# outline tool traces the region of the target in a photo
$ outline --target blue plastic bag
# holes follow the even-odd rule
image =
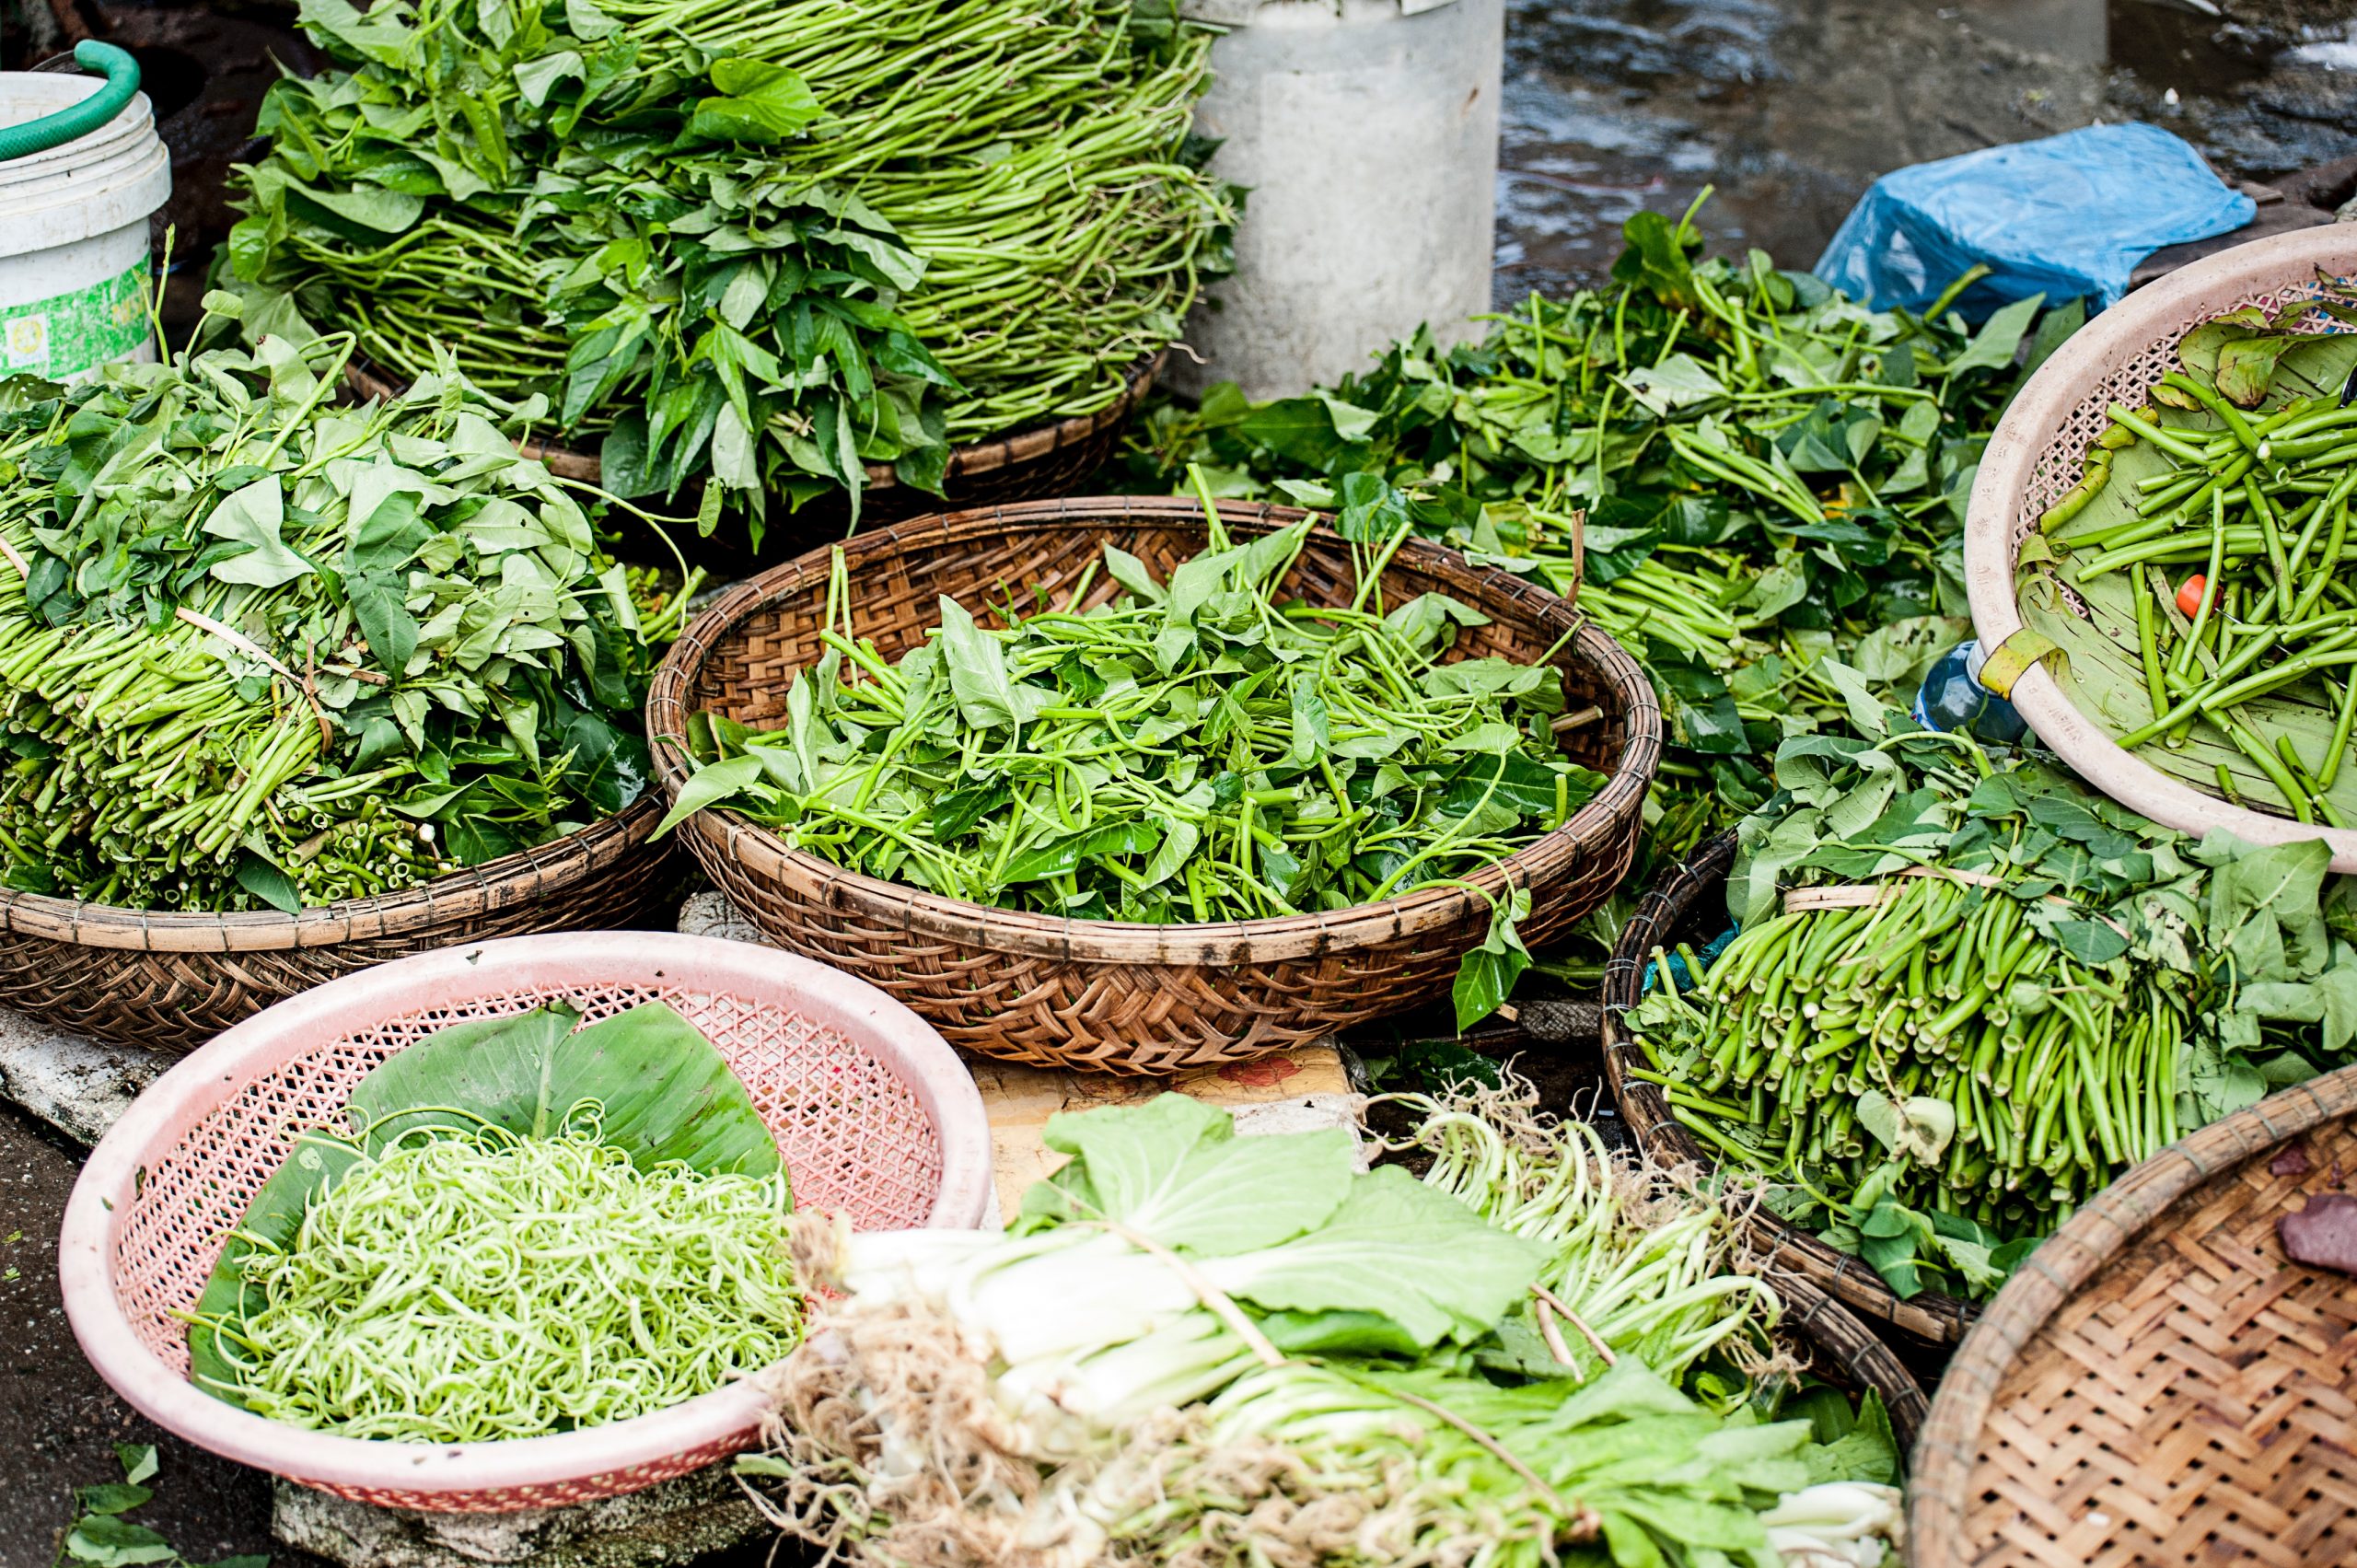
[[[2250,198],[2225,186],[2187,142],[2155,126],[2131,123],[2085,128],[2038,141],[2003,145],[1901,169],[1879,179],[1848,216],[1814,270],[1823,281],[1879,308],[1923,308],[1976,262],[1994,269],[1959,299],[1957,307],[1975,319],[2013,300],[2041,293],[2051,303],[2076,296],[2106,308],[2124,295],[2134,266],[2161,247],[2223,234],[2251,221],[2257,208]]]

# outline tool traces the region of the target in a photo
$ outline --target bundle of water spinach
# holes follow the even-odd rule
[[[2357,540],[2351,539],[2352,494],[2357,487],[2357,336],[2306,329],[2357,322],[2357,291],[2324,284],[2320,296],[2273,314],[2251,306],[2193,328],[2175,345],[2179,366],[2161,378],[2139,411],[2115,403],[2078,483],[2054,502],[2017,557],[2023,620],[2067,651],[2060,679],[2073,701],[2143,762],[2236,805],[2339,828],[2357,827],[2357,770],[2347,766],[2357,710]]]
[[[867,463],[892,465],[900,482],[938,492],[952,444],[1105,407],[1123,392],[1125,370],[1177,339],[1202,271],[1225,264],[1230,201],[1198,168],[1208,148],[1189,134],[1192,104],[1206,84],[1211,35],[1164,0],[388,0],[361,12],[339,0],[304,0],[305,30],[340,68],[274,86],[259,120],[270,155],[237,179],[245,213],[226,250],[237,277],[269,293],[291,291],[312,319],[355,331],[367,357],[396,379],[428,373],[445,351],[480,385],[505,396],[547,393],[563,430],[602,448],[603,482],[619,495],[671,491],[707,473],[748,511],[757,546],[765,498],[860,490]]]
[[[1645,997],[1628,1020],[1675,1115],[1711,1151],[1767,1182],[1771,1207],[1864,1258],[1902,1297],[1930,1289],[1982,1298],[2077,1204],[2181,1134],[2347,1059],[2357,1032],[2357,934],[2322,842],[2258,848],[2218,831],[2198,842],[2137,817],[2041,761],[1983,749],[1871,703],[1855,678],[1857,735],[1799,737],[1778,750],[1778,796],[1745,821],[1726,901],[1736,925],[1708,959],[1689,947],[1656,955]]]
[[[648,767],[636,713],[658,648],[685,610],[678,592],[656,622],[641,621],[622,569],[601,555],[592,528],[600,500],[517,456],[508,435],[539,409],[497,401],[456,377],[428,377],[392,404],[335,405],[351,337],[324,338],[265,337],[257,352],[216,348],[151,366],[122,365],[71,390],[23,377],[0,385],[0,684],[8,756],[0,782],[0,845],[7,887],[124,907],[215,911],[296,907],[395,890],[560,836],[621,811],[643,792]]]
[[[1563,824],[1606,781],[1561,755],[1555,724],[1572,719],[1551,656],[1527,666],[1498,657],[1444,659],[1460,629],[1488,623],[1479,610],[1436,592],[1386,609],[1378,579],[1408,530],[1353,540],[1360,587],[1347,607],[1281,600],[1277,592],[1310,535],[1311,520],[1237,543],[1208,504],[1209,546],[1158,583],[1137,557],[1108,546],[1101,564],[1119,594],[1084,610],[1096,564],[1058,602],[990,630],[946,597],[936,636],[890,665],[855,631],[840,552],[829,596],[825,656],[795,678],[785,727],[759,733],[718,713],[696,715],[688,737],[694,773],[665,827],[704,807],[726,806],[780,830],[792,844],[842,865],[953,898],[1075,918],[1165,923],[1261,918],[1362,905],[1479,873]],[[1466,1023],[1495,1008],[1528,960],[1515,930],[1530,900],[1519,888],[1496,897],[1487,941],[1464,959],[1454,994]]]

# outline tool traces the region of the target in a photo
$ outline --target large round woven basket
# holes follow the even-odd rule
[[[728,810],[699,811],[680,830],[707,874],[772,941],[858,972],[927,1016],[958,1047],[1032,1063],[1156,1074],[1261,1055],[1446,993],[1461,955],[1486,933],[1491,891],[1519,883],[1533,893],[1524,939],[1537,947],[1603,900],[1628,868],[1660,749],[1660,710],[1640,668],[1562,599],[1505,573],[1471,567],[1453,552],[1411,540],[1395,555],[1383,581],[1388,598],[1444,590],[1492,618],[1460,639],[1457,654],[1536,659],[1577,628],[1556,658],[1573,708],[1594,704],[1601,716],[1564,737],[1568,755],[1611,776],[1605,788],[1559,830],[1459,887],[1430,889],[1359,909],[1245,922],[1164,926],[1069,920],[958,901],[841,869]],[[1143,559],[1158,575],[1202,550],[1206,529],[1192,501],[1121,497],[1031,504],[939,516],[859,534],[844,544],[854,625],[889,659],[924,640],[946,594],[976,612],[1072,584],[1111,543]],[[792,676],[818,657],[830,554],[819,551],[732,588],[680,635],[651,687],[647,721],[659,780],[675,799],[691,776],[683,746],[690,716],[709,709],[758,727],[782,722]],[[1355,587],[1348,545],[1324,531],[1313,536],[1283,590],[1318,604],[1348,603]],[[1305,517],[1299,510],[1229,504],[1221,512],[1231,534],[1251,538]],[[1100,577],[1084,604],[1100,604],[1122,590]]]
[[[1655,946],[1670,950],[1682,941],[1700,948],[1728,928],[1724,887],[1736,855],[1736,837],[1731,832],[1712,840],[1646,893],[1608,961],[1602,996],[1606,1066],[1617,1104],[1641,1146],[1661,1163],[1711,1168],[1719,1161],[1676,1119],[1659,1087],[1629,1073],[1650,1063],[1620,1016],[1641,999],[1643,972]],[[1867,1264],[1755,1205],[1747,1221],[1753,1247],[1773,1265],[1816,1283],[1860,1315],[1940,1344],[1961,1339],[1980,1309],[1959,1298],[1932,1291],[1901,1300]]]
[[[1122,372],[1122,388],[1111,402],[1095,412],[972,441],[952,448],[940,497],[900,483],[890,464],[867,464],[858,522],[863,528],[937,510],[1067,494],[1103,468],[1113,453],[1121,430],[1153,389],[1168,356],[1167,350],[1136,360]],[[842,535],[853,519],[841,498],[820,497],[790,513],[773,510],[758,552],[719,535],[694,543],[698,562],[718,571],[736,573],[784,559],[819,541]],[[527,441],[518,448],[563,477],[597,484],[603,470],[597,454],[541,441]],[[399,395],[399,380],[357,360],[346,370],[346,385],[360,396],[382,399]],[[619,512],[610,519],[628,539],[644,525]],[[649,559],[667,559],[668,553],[656,546]]]
[[[2200,1131],[2131,1171],[2084,1207],[2017,1271],[1963,1343],[1940,1388],[1918,1456],[1909,1529],[1913,1568],[2081,1568],[2092,1564],[2340,1568],[2357,1560],[2357,1278],[2292,1261],[2276,1232],[2279,1219],[2341,1189],[2357,1166],[2357,1069],[2345,1069],[2282,1093]]]
[[[0,891],[0,1002],[58,1027],[126,1045],[184,1051],[270,1005],[343,974],[454,943],[551,931],[625,928],[644,923],[678,894],[683,868],[668,843],[652,841],[662,806],[651,794],[613,818],[543,845],[381,897],[346,900],[290,914],[271,911],[215,914],[129,910],[24,893]]]
[[[766,1400],[751,1381],[734,1383],[668,1409],[600,1427],[514,1441],[453,1445],[395,1443],[330,1435],[274,1422],[214,1397],[192,1384],[183,1312],[196,1305],[231,1227],[293,1149],[296,1133],[334,1121],[358,1081],[390,1055],[453,1024],[566,1001],[591,1022],[659,1000],[702,1030],[742,1081],[779,1144],[798,1206],[844,1214],[860,1228],[979,1227],[989,1206],[993,1143],[973,1079],[931,1028],[872,987],[823,967],[742,944],[658,932],[540,936],[455,947],[349,976],[273,1007],[221,1036],[156,1081],[100,1143],[75,1184],[60,1238],[60,1275],[67,1315],[92,1365],[130,1403],[165,1428],[221,1455],[346,1498],[394,1508],[493,1513],[575,1504],[638,1490],[737,1453],[755,1438]]]
[[[1966,575],[1975,631],[1983,646],[1995,649],[2025,625],[2015,589],[2018,550],[2045,510],[2079,481],[2088,448],[2107,425],[2107,405],[2142,406],[2149,389],[2177,365],[2175,346],[2187,329],[2233,309],[2254,304],[2272,308],[2319,296],[2318,273],[2344,277],[2357,271],[2357,228],[2342,225],[2305,229],[2237,246],[2189,265],[2128,296],[2077,332],[2039,368],[2007,411],[1981,459],[1969,505],[1965,541]],[[2096,789],[2157,821],[2193,833],[2222,826],[2248,842],[2272,843],[2323,837],[2332,847],[2335,871],[2357,871],[2357,830],[2312,826],[2236,806],[2161,772],[2121,748],[2074,702],[2068,681],[2041,662],[2019,676],[2010,699],[2042,741]],[[2307,319],[2305,331],[2345,330],[2319,314]]]

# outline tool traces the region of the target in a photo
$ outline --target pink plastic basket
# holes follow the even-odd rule
[[[2357,272],[2357,226],[2332,224],[2252,241],[2203,259],[2131,295],[2074,334],[2032,377],[2000,423],[1980,465],[1968,510],[1965,541],[1966,578],[1975,633],[1984,647],[1994,648],[2023,627],[2014,579],[2018,549],[2046,509],[2081,479],[2086,452],[2107,425],[2107,404],[2142,407],[2149,389],[2177,366],[2176,345],[2187,329],[2252,303],[2272,309],[2318,296],[2317,273],[2344,278]],[[2331,847],[2334,871],[2357,871],[2357,831],[2314,826],[2238,807],[2171,778],[2123,749],[2079,707],[2043,664],[2029,668],[2012,688],[2011,700],[2041,740],[2097,790],[2159,822],[2194,834],[2223,826],[2249,842],[2278,843],[2321,838]],[[2314,317],[2309,331],[2332,324]]]
[[[493,1513],[575,1504],[638,1490],[735,1454],[752,1442],[763,1406],[752,1386],[738,1382],[664,1411],[592,1430],[508,1442],[440,1446],[335,1437],[270,1421],[215,1398],[190,1383],[184,1324],[234,1224],[303,1131],[331,1120],[363,1074],[411,1043],[462,1019],[515,1014],[562,998],[594,1021],[651,1000],[668,1003],[706,1033],[744,1082],[777,1139],[800,1207],[845,1212],[860,1228],[976,1227],[985,1220],[993,1144],[972,1077],[932,1027],[874,986],[808,960],[746,944],[633,931],[526,937],[456,947],[349,975],[273,1006],[221,1035],[157,1079],[96,1148],[66,1209],[59,1252],[64,1307],[85,1353],[111,1388],[158,1424],[210,1450],[339,1496],[390,1507]]]

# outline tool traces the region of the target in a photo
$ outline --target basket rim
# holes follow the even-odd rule
[[[1454,552],[1412,537],[1394,555],[1393,563],[1471,574],[1491,594],[1477,609],[1516,603],[1559,631],[1579,628],[1566,651],[1632,693],[1622,757],[1602,790],[1557,829],[1456,886],[1431,888],[1350,909],[1237,921],[1168,924],[1069,919],[970,902],[857,873],[789,845],[778,834],[726,808],[702,808],[681,825],[751,875],[777,877],[841,902],[848,898],[922,933],[1070,961],[1222,967],[1320,956],[1446,929],[1490,910],[1489,893],[1512,886],[1536,888],[1574,857],[1580,846],[1642,805],[1662,752],[1660,709],[1650,683],[1630,655],[1561,597],[1505,572],[1470,565]],[[650,684],[645,727],[665,799],[675,801],[692,775],[684,766],[689,688],[711,647],[759,609],[826,578],[830,545],[772,567],[732,587],[681,632]],[[854,568],[865,559],[954,546],[977,536],[1068,531],[1112,521],[1170,526],[1202,518],[1198,503],[1188,498],[1113,496],[1029,502],[929,515],[853,536],[841,546]],[[1318,514],[1269,504],[1222,502],[1222,522],[1248,533],[1268,531]]]
[[[1809,1276],[1778,1264],[1762,1265],[1761,1276],[1781,1299],[1785,1309],[1776,1330],[1802,1339],[1813,1352],[1825,1352],[1836,1357],[1840,1368],[1866,1387],[1885,1395],[1887,1411],[1903,1457],[1913,1448],[1926,1427],[1932,1402],[1919,1380],[1891,1347],[1835,1296]]]
[[[2133,293],[2081,329],[2037,371],[2006,412],[1984,453],[1968,506],[1964,569],[1975,633],[1984,647],[1994,648],[2023,627],[2015,587],[2013,528],[2037,467],[2090,387],[2157,342],[2274,283],[2306,278],[2321,266],[2357,272],[2357,230],[2328,224],[2250,241],[2201,260]],[[2168,827],[2193,833],[2221,826],[2251,842],[2274,845],[2322,838],[2331,847],[2333,871],[2357,871],[2357,830],[2306,824],[2229,804],[2167,776],[2124,749],[2072,701],[2042,661],[2019,677],[2009,698],[2034,732],[2055,753],[2108,796]]]
[[[1962,1562],[1970,1480],[1978,1462],[1979,1439],[2003,1378],[2044,1325],[2071,1300],[2075,1292],[2194,1190],[2328,1122],[2357,1115],[2357,1065],[2289,1086],[2170,1145],[2111,1184],[2048,1238],[2014,1272],[1962,1343],[1938,1388],[1917,1454],[1909,1493],[1910,1539],[1942,1542],[1947,1561]]]
[[[1037,459],[1081,443],[1126,420],[1156,384],[1172,351],[1167,347],[1141,354],[1121,367],[1122,387],[1113,399],[1099,410],[983,436],[951,447],[944,481],[987,474]],[[518,453],[565,478],[598,483],[603,471],[598,454],[537,438],[516,442]],[[389,399],[401,395],[405,386],[357,352],[344,372],[346,386],[366,398]],[[892,463],[864,464],[867,492],[899,489],[901,484]]]
[[[1601,1005],[1606,1070],[1616,1103],[1641,1146],[1667,1165],[1692,1164],[1709,1171],[1724,1163],[1676,1120],[1658,1087],[1628,1073],[1632,1056],[1642,1063],[1642,1046],[1619,1022],[1619,1014],[1635,1005],[1651,947],[1679,895],[1724,884],[1736,855],[1737,835],[1731,830],[1705,842],[1647,890],[1608,962]],[[1818,1237],[1756,1206],[1746,1223],[1766,1263],[1829,1283],[1830,1292],[1844,1305],[1932,1342],[1953,1342],[1962,1336],[1982,1309],[1957,1296],[1930,1289],[1903,1300],[1859,1258],[1840,1252]]]
[[[0,931],[92,948],[165,953],[219,953],[279,951],[331,946],[349,941],[412,934],[504,905],[507,889],[523,881],[543,893],[570,887],[649,842],[660,819],[663,796],[650,787],[621,812],[537,846],[390,893],[308,907],[294,914],[273,910],[238,912],[145,911],[0,889]]]
[[[870,983],[807,958],[751,945],[673,933],[625,932],[521,936],[456,946],[345,975],[273,1006],[218,1036],[160,1075],[96,1146],[68,1198],[58,1247],[64,1310],[87,1359],[118,1395],[168,1431],[232,1459],[314,1485],[447,1494],[450,1497],[567,1483],[668,1460],[708,1445],[753,1435],[767,1401],[749,1377],[658,1411],[585,1431],[489,1443],[428,1445],[343,1437],[275,1422],[215,1398],[161,1363],[140,1340],[113,1287],[116,1220],[127,1214],[147,1165],[280,1059],[274,1052],[290,1034],[336,1039],[352,1032],[355,1008],[379,1018],[398,1016],[435,982],[457,980],[526,991],[535,972],[551,993],[584,984],[583,972],[661,979],[668,967],[774,992],[783,981],[820,1016],[859,1039],[886,1040],[910,1067],[898,1075],[932,1119],[942,1152],[942,1186],[923,1228],[979,1228],[993,1191],[988,1116],[970,1074],[931,1024]]]

